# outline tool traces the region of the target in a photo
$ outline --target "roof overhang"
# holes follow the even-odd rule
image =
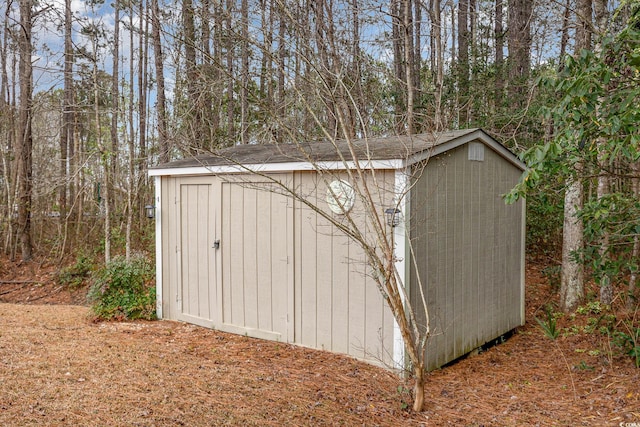
[[[206,165],[182,167],[153,168],[148,171],[149,176],[172,176],[251,173],[269,173],[299,171],[336,171],[356,168],[356,161],[321,161],[315,162],[299,161],[252,164],[246,164]],[[526,165],[522,162],[509,150],[480,129],[466,134],[404,158],[371,160],[371,159],[361,160],[357,162],[360,169],[369,170],[396,170],[403,169],[414,164],[422,162],[473,141],[479,141],[492,149],[507,161],[521,170],[525,171]]]
[[[356,169],[356,162],[352,161],[341,162],[339,161],[332,161],[330,162],[316,162],[318,163],[304,162],[270,163],[256,164],[242,164],[218,166],[210,166],[204,165],[196,167],[153,169],[149,169],[149,176],[188,175],[220,174],[237,173],[262,173],[277,172],[300,171],[328,171],[352,169]],[[358,161],[360,169],[401,169],[405,163],[400,159],[391,159],[389,160],[376,160]]]

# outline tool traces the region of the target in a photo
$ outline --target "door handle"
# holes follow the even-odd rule
[[[215,240],[213,246],[213,248],[217,250],[218,249],[220,248],[220,240]]]

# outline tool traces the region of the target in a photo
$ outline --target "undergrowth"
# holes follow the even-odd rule
[[[88,293],[88,297],[95,320],[125,320],[144,319],[151,320],[156,319],[155,305],[156,301],[156,292],[152,282],[154,277],[154,267],[152,263],[141,255],[136,255],[127,260],[123,257],[117,257],[93,274],[92,279],[93,283]]]
[[[83,254],[76,259],[74,264],[61,268],[56,275],[56,280],[58,284],[65,286],[71,289],[77,289],[83,286],[85,282],[90,276],[91,272],[94,267],[93,259]]]

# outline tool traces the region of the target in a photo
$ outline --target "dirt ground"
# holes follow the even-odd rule
[[[556,340],[547,339],[533,316],[543,317],[542,307],[553,299],[547,279],[541,274],[542,265],[529,263],[527,274],[527,323],[503,343],[429,374],[424,413],[413,413],[407,410],[409,385],[390,372],[344,356],[224,333],[170,321],[118,323],[91,323],[84,301],[84,290],[71,292],[53,282],[54,266],[45,262],[20,265],[1,260],[0,266],[0,425],[13,426],[125,426],[301,425],[432,426],[640,426],[640,370],[599,332],[578,332],[576,327],[590,324],[590,314],[557,320],[562,335]],[[616,317],[632,315],[619,311]]]

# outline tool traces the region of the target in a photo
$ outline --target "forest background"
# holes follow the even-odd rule
[[[237,144],[258,144],[360,138],[481,127],[525,159],[530,167],[506,201],[527,197],[527,247],[559,277],[560,308],[571,312],[589,297],[607,306],[618,300],[637,313],[640,242],[640,130],[640,2],[596,0],[392,0],[387,2],[312,0],[289,2],[277,0],[188,0],[166,3],[161,0],[115,0],[109,2],[73,0],[16,0],[2,4],[0,43],[0,231],[2,250],[9,258],[27,260],[40,256],[63,260],[86,258],[107,263],[117,254],[129,258],[136,252],[153,253],[153,229],[143,210],[154,199],[147,168],[156,164]],[[627,327],[638,355],[640,330],[634,316]],[[599,284],[599,296],[585,295],[585,281]]]

